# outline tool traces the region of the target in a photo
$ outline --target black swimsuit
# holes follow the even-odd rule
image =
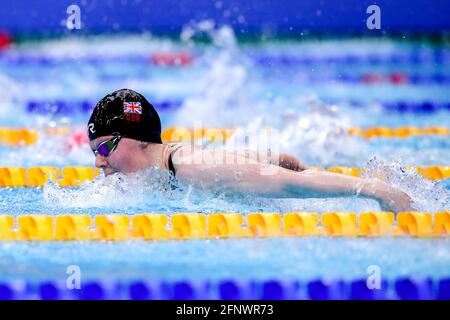
[[[169,171],[173,173],[174,177],[176,173],[175,170],[172,159],[172,154],[173,156],[174,151],[170,153],[168,161],[168,165]]]
[[[176,147],[172,150],[171,151],[168,158],[168,167],[169,171],[173,173],[173,176],[175,176],[176,172],[175,167],[174,167],[172,158],[174,153],[184,145],[179,144],[181,145],[174,146]]]

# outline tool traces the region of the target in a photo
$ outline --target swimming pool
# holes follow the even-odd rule
[[[416,43],[402,39],[370,39],[362,38],[336,39],[278,40],[238,43],[230,28],[208,30],[209,43],[194,42],[187,31],[177,40],[143,36],[72,38],[19,43],[0,54],[0,89],[4,98],[0,106],[1,128],[37,128],[40,133],[36,142],[25,146],[15,146],[5,143],[0,147],[1,167],[93,166],[93,158],[88,146],[76,140],[73,134],[84,127],[92,105],[107,92],[124,87],[134,88],[156,103],[164,127],[186,127],[239,128],[228,141],[239,141],[239,135],[256,136],[269,127],[278,131],[280,150],[292,153],[311,165],[321,167],[344,166],[365,168],[368,176],[378,175],[408,192],[416,202],[416,211],[435,213],[450,210],[450,179],[430,181],[413,172],[404,172],[403,166],[449,166],[450,142],[448,134],[414,135],[402,138],[378,137],[370,139],[347,134],[351,128],[385,127],[450,128],[450,122],[450,49],[441,44]],[[396,237],[367,238],[318,236],[232,239],[202,239],[151,241],[132,239],[124,241],[0,241],[0,295],[11,298],[87,298],[180,298],[352,298],[365,297],[364,285],[372,265],[380,269],[385,290],[370,297],[395,299],[407,297],[402,292],[416,292],[416,298],[449,297],[446,279],[450,279],[450,249],[448,237],[424,238]],[[197,212],[208,215],[213,213],[294,212],[374,212],[382,210],[375,201],[356,198],[271,200],[201,192],[185,187],[168,191],[156,186],[158,181],[169,178],[152,170],[122,179],[98,177],[78,187],[61,187],[53,181],[41,188],[21,187],[0,187],[0,213],[15,217],[34,214],[57,216],[65,214],[83,214],[87,215],[160,213],[170,217],[176,213]],[[65,289],[68,267],[75,265],[81,270],[83,291]],[[70,128],[67,134],[46,134],[45,129]]]

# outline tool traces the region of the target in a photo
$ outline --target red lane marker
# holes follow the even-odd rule
[[[13,43],[13,39],[11,35],[7,32],[5,31],[1,31],[0,29],[0,49],[4,49],[8,47]]]
[[[183,66],[191,64],[193,61],[193,56],[183,53],[178,53],[173,54],[169,53],[156,53],[151,55],[150,59],[152,63],[156,65],[169,66]]]
[[[404,84],[409,82],[409,80],[407,76],[403,74],[399,73],[391,73],[389,77],[390,82],[396,84]]]
[[[409,82],[409,79],[407,75],[400,73],[392,73],[386,76],[378,74],[369,73],[362,76],[361,79],[363,83],[372,84],[379,84],[385,82],[395,84],[404,84]]]

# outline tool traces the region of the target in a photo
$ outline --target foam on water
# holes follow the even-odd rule
[[[110,208],[120,208],[137,207],[157,202],[162,203],[154,200],[162,198],[166,200],[171,200],[165,195],[173,193],[171,186],[176,183],[168,172],[164,172],[156,168],[148,168],[148,169],[135,173],[127,175],[120,173],[115,174],[105,177],[102,175],[98,176],[92,181],[88,181],[84,183],[77,189],[64,188],[60,187],[56,182],[50,182],[45,185],[43,190],[44,204],[48,206],[56,208],[60,207],[65,208],[69,207],[84,208],[95,207]]]
[[[450,192],[446,189],[444,184],[438,181],[432,181],[425,178],[419,174],[414,170],[408,170],[399,161],[387,163],[383,161],[373,158],[366,164],[363,178],[378,178],[398,188],[408,194],[413,199],[413,208],[418,211],[432,212],[436,212],[450,209]]]

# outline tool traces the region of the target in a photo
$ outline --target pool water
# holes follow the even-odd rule
[[[313,166],[353,166],[366,168],[369,175],[383,175],[388,182],[401,188],[412,196],[417,210],[431,212],[450,210],[450,180],[431,182],[415,174],[401,171],[402,166],[450,165],[450,140],[448,136],[418,136],[401,139],[380,138],[368,140],[346,134],[348,128],[378,126],[450,127],[450,48],[438,44],[416,43],[403,39],[274,40],[254,43],[238,43],[230,29],[223,27],[206,31],[211,43],[194,42],[189,32],[182,33],[181,40],[141,36],[74,38],[19,43],[0,54],[0,127],[50,128],[55,127],[85,128],[91,106],[110,91],[126,87],[136,90],[155,103],[164,126],[239,128],[244,135],[258,135],[267,126],[279,131],[279,150],[291,153]],[[450,246],[447,238],[429,240],[402,238],[356,239],[315,237],[300,238],[221,240],[94,242],[0,242],[0,282],[17,281],[65,281],[67,265],[79,265],[83,273],[83,279],[129,281],[138,279],[165,280],[283,279],[304,281],[327,278],[350,280],[366,278],[369,265],[378,265],[382,271],[383,279],[390,280],[403,277],[440,279],[450,277]],[[169,191],[158,186],[160,181],[170,178],[159,172],[149,170],[140,174],[122,178],[101,176],[79,188],[61,188],[50,182],[42,188],[0,188],[0,213],[9,215],[81,213],[94,215],[111,213],[132,214],[147,212],[163,213],[198,212],[207,214],[217,212],[315,212],[344,211],[356,212],[381,211],[377,202],[356,197],[329,199],[266,199],[193,190],[185,186]],[[22,147],[0,146],[0,166],[92,166],[94,158],[87,144],[68,148],[67,136],[41,136],[36,144]],[[179,65],[160,66],[155,60],[161,54],[182,53],[190,58]]]

